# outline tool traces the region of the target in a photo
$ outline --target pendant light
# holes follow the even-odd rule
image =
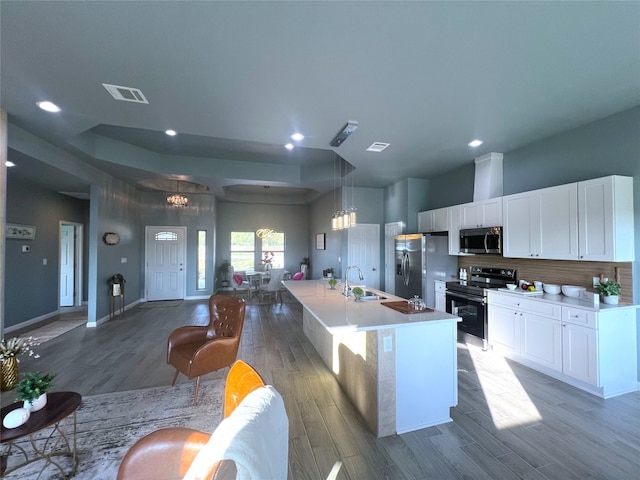
[[[186,207],[188,203],[188,199],[186,196],[179,193],[179,180],[176,180],[176,194],[170,194],[167,198],[167,204],[174,207]]]

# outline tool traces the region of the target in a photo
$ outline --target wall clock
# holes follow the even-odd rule
[[[111,232],[108,232],[103,235],[103,240],[105,244],[110,245],[116,245],[120,242],[120,238],[119,234]]]

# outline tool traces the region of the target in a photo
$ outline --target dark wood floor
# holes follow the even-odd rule
[[[301,331],[301,306],[295,303],[248,307],[239,357],[253,365],[284,397],[290,422],[290,480],[325,479],[337,461],[342,462],[337,479],[501,479],[578,479],[627,480],[640,478],[640,392],[605,401],[475,347],[459,344],[459,405],[451,411],[454,422],[406,434],[377,439],[365,429],[361,419]],[[205,323],[207,316],[206,301],[186,301],[178,307],[133,309],[124,316],[93,329],[81,327],[39,346],[40,359],[23,358],[20,365],[23,370],[44,370],[57,372],[56,389],[78,391],[86,395],[171,384],[173,370],[165,364],[166,337],[176,326]],[[220,371],[206,378],[223,378],[227,371]]]

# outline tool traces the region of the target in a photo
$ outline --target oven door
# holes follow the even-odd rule
[[[487,312],[486,299],[483,297],[465,294],[458,292],[446,291],[446,312],[460,317],[462,321],[458,323],[458,330],[466,335],[470,335],[481,342],[483,350],[487,350]]]

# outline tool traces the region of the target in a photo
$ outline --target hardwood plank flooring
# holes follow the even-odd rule
[[[405,434],[378,439],[366,430],[364,423],[302,332],[302,311],[299,303],[285,303],[271,305],[248,305],[239,357],[249,362],[283,395],[290,422],[289,478],[293,480],[324,480],[337,462],[342,462],[337,478],[341,480],[380,479],[393,480],[426,479],[471,479],[478,480],[509,479],[543,480],[594,479],[621,480],[640,479],[640,392],[603,400],[471,345],[458,344],[459,382],[459,404],[452,412],[453,422]],[[171,384],[174,371],[165,362],[167,336],[177,326],[205,324],[208,316],[206,301],[186,301],[177,307],[132,309],[123,316],[93,329],[77,328],[37,347],[41,359],[21,358],[20,371],[44,370],[58,372],[55,389],[79,391],[83,396]],[[204,378],[224,378],[228,372],[225,368]],[[3,406],[13,400],[12,393],[2,395]],[[178,383],[189,382],[184,376],[179,376]]]

